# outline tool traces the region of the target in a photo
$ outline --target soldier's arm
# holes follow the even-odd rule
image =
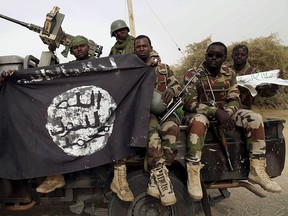
[[[236,77],[236,73],[233,72],[232,75],[232,77],[230,85],[231,86],[228,92],[227,103],[227,104],[224,108],[224,109],[227,113],[230,116],[236,112],[242,105],[241,106],[240,94],[237,83]]]
[[[175,76],[173,72],[168,65],[166,65],[167,69],[167,81],[168,85],[167,86],[168,88],[173,90],[174,92],[174,96],[176,96],[181,92],[182,88],[179,82]]]

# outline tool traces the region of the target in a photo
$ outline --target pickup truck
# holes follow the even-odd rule
[[[169,173],[175,192],[177,200],[176,204],[169,206],[162,206],[160,201],[146,194],[147,185],[149,178],[149,174],[146,170],[145,155],[145,148],[139,148],[134,155],[128,158],[127,163],[128,174],[127,178],[131,189],[135,196],[134,202],[124,202],[118,199],[116,195],[111,192],[109,187],[113,177],[113,166],[109,164],[102,165],[94,168],[65,174],[66,186],[48,194],[38,194],[35,189],[45,178],[22,179],[20,180],[0,179],[0,214],[6,215],[21,211],[21,215],[32,215],[32,212],[40,206],[51,205],[65,205],[73,215],[108,215],[112,216],[127,215],[141,216],[147,215],[191,216],[195,214],[196,206],[200,204],[202,209],[207,216],[211,215],[211,211],[210,207],[222,199],[230,197],[229,188],[242,187],[261,197],[267,196],[266,192],[260,189],[255,187],[247,181],[249,169],[249,160],[248,153],[245,146],[246,142],[241,129],[236,127],[236,133],[230,134],[225,134],[228,143],[227,145],[233,171],[229,165],[227,156],[220,140],[212,127],[209,128],[205,142],[202,158],[202,162],[205,166],[201,171],[201,182],[203,190],[203,199],[199,202],[193,202],[188,193],[186,185],[187,179],[187,174],[185,165],[186,131],[186,125],[180,125],[181,133],[177,141],[178,149],[178,154],[174,163],[169,168]],[[281,119],[268,119],[264,121],[265,126],[267,149],[267,172],[269,176],[274,177],[280,176],[285,164],[285,140],[282,132],[283,130],[285,121]],[[33,67],[37,67],[39,60],[31,55],[24,58],[17,56],[0,56],[0,71],[10,69],[18,70]],[[209,194],[209,190],[215,190],[219,191],[219,196],[213,197]],[[53,211],[52,208],[46,212]]]

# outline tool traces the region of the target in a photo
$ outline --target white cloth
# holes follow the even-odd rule
[[[278,78],[280,74],[280,70],[278,69],[274,70],[273,70],[262,72],[252,74],[248,75],[238,76],[236,77],[238,85],[244,87],[248,89],[253,97],[257,95],[256,87],[259,85],[274,84],[279,85],[288,86],[288,80],[283,80],[285,79]]]

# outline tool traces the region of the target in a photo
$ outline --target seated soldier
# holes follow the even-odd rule
[[[222,42],[214,42],[208,46],[205,56],[205,60],[198,69],[188,71],[185,77],[185,81],[190,80],[193,75],[197,74],[196,78],[189,87],[188,93],[185,95],[183,108],[186,112],[186,118],[188,119],[187,138],[187,164],[188,180],[187,185],[190,196],[196,200],[200,200],[203,196],[200,181],[200,171],[203,166],[201,163],[201,156],[208,127],[210,123],[209,120],[213,119],[217,120],[224,131],[231,131],[235,129],[235,125],[244,129],[247,142],[247,148],[249,152],[250,166],[248,180],[259,185],[266,190],[272,192],[280,192],[281,188],[276,182],[272,181],[265,171],[266,165],[266,160],[265,156],[266,152],[265,134],[263,121],[261,115],[250,110],[241,109],[241,103],[237,86],[236,76],[235,72],[228,67],[221,65],[225,62],[227,54],[227,48]]]
[[[235,45],[232,52],[233,65],[230,66],[236,73],[239,76],[252,74],[257,73],[261,72],[260,71],[259,69],[252,66],[248,63],[248,57],[249,51],[247,46],[243,44],[238,44],[240,45]],[[274,96],[279,88],[279,86],[274,84],[268,84],[266,85],[260,85],[256,87],[257,92],[260,96],[265,97],[269,97]],[[251,95],[248,89],[244,88],[245,87],[238,86],[240,93],[240,98],[244,109],[251,109],[254,99]]]
[[[177,145],[176,141],[180,131],[177,120],[172,116],[168,117],[162,124],[160,124],[157,117],[161,114],[161,110],[158,110],[159,106],[155,106],[156,109],[153,109],[153,99],[152,101],[152,106],[149,123],[148,136],[149,139],[146,157],[149,165],[151,169],[150,174],[150,179],[148,185],[147,194],[152,196],[161,200],[162,205],[166,206],[175,204],[177,200],[173,188],[166,165],[171,164],[175,158],[177,153]],[[181,91],[181,87],[168,65],[161,63],[157,63],[156,72],[156,76],[154,93],[160,96],[161,103],[168,104],[172,99],[176,95]],[[148,65],[150,65],[152,46],[149,37],[140,34],[135,40],[135,54],[144,62]],[[158,62],[157,58],[154,58],[155,62]]]

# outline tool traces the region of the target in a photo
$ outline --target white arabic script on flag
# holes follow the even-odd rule
[[[236,77],[238,85],[244,87],[248,89],[253,97],[257,95],[256,87],[259,85],[274,84],[279,85],[288,86],[288,80],[283,80],[285,79],[278,78],[280,74],[280,70],[278,69],[274,70],[273,70],[257,73],[248,75],[238,76]]]

